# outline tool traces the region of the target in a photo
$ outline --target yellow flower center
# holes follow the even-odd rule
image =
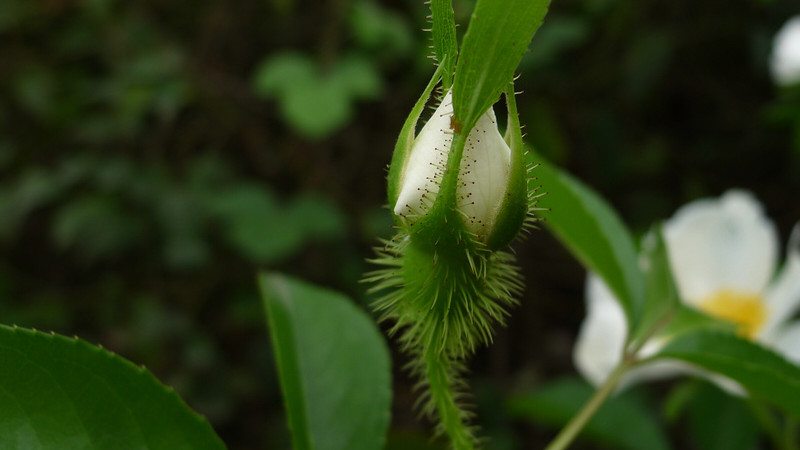
[[[699,302],[699,309],[710,315],[735,323],[737,327],[737,332],[740,336],[753,339],[767,318],[767,311],[763,300],[758,294],[738,292],[727,289],[721,289]]]

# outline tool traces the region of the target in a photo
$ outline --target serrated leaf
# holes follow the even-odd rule
[[[630,325],[638,317],[644,297],[644,276],[639,268],[636,247],[629,231],[612,207],[593,190],[565,172],[546,162],[542,162],[533,172],[547,194],[542,197],[540,205],[549,209],[542,212],[543,222],[585,267],[602,278],[620,302]],[[541,162],[541,157],[531,151],[528,157]]]
[[[478,0],[472,15],[467,31],[464,36],[456,68],[453,90],[454,116],[462,125],[463,130],[471,130],[478,118],[499,99],[500,95],[512,80],[515,71],[534,34],[541,24],[548,8],[549,0]]]
[[[454,13],[452,5],[452,0],[431,0],[430,4],[431,14],[434,55],[439,65],[444,65],[442,73],[442,86],[445,91],[449,90],[452,85],[454,71],[457,59],[458,49],[456,34]]]
[[[607,401],[587,424],[582,433],[583,438],[617,449],[638,450],[644,448],[653,450],[670,448],[668,440],[659,423],[651,413],[652,408],[632,392],[628,391]],[[549,383],[531,392],[515,396],[510,399],[508,406],[510,413],[517,417],[558,428],[565,426],[568,422],[592,396],[594,389],[584,381],[573,378],[566,378]]]
[[[46,449],[61,450],[92,448],[105,449],[225,449],[224,445],[205,420],[190,410],[172,390],[163,386],[147,371],[109,352],[81,340],[0,325],[0,449]]]
[[[702,330],[682,334],[671,340],[653,359],[671,358],[685,361],[705,369],[725,376],[737,382],[753,396],[773,404],[785,410],[796,418],[800,418],[800,367],[790,363],[774,352],[752,342],[739,338],[732,334]]]
[[[269,323],[269,328],[292,436],[293,446],[296,450],[314,449],[327,450],[369,450],[382,448],[389,422],[391,393],[390,364],[388,349],[374,322],[348,299],[337,293],[277,274],[265,273],[259,276],[259,283]]]

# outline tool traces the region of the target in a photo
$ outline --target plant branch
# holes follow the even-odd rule
[[[602,385],[593,395],[583,407],[561,431],[545,450],[563,450],[567,448],[578,435],[610,395],[614,392],[622,377],[627,371],[631,365],[631,361],[623,359]]]
[[[466,413],[457,403],[456,394],[453,390],[453,376],[451,372],[452,364],[444,353],[438,351],[434,348],[428,347],[424,354],[425,367],[431,400],[435,406],[441,429],[449,436],[453,450],[474,450],[474,437],[470,429],[465,425]]]

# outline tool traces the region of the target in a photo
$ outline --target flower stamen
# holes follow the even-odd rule
[[[754,293],[739,292],[729,289],[723,288],[704,298],[698,303],[699,309],[711,315],[731,322],[737,325],[737,334],[753,340],[767,319],[767,312],[763,298],[759,295]]]

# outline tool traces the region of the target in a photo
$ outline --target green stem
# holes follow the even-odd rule
[[[622,377],[628,370],[630,363],[624,359],[609,376],[602,386],[598,389],[578,413],[556,437],[545,450],[562,450],[567,448],[577,436],[606,400],[615,390]]]
[[[450,439],[453,450],[474,450],[474,437],[464,421],[464,412],[458,405],[452,386],[451,375],[448,370],[451,365],[449,360],[444,354],[433,349],[429,348],[424,355],[426,375],[429,383],[431,399],[435,405],[441,427]]]

